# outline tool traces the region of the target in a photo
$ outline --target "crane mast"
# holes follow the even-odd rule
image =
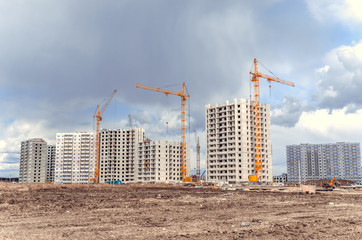
[[[105,111],[113,97],[117,91],[118,90],[114,90],[109,98],[103,107],[101,111],[99,109],[99,105],[97,105],[97,111],[95,116],[92,117],[96,118],[96,138],[95,165],[94,178],[89,180],[93,183],[98,183],[99,181],[99,175],[100,155],[100,123],[102,120],[102,115],[104,111]]]
[[[129,129],[132,129],[132,119],[130,114],[128,115],[129,121]]]
[[[252,80],[254,87],[254,107],[253,105],[254,111],[254,140],[255,144],[254,147],[255,155],[254,153],[255,158],[254,175],[249,175],[249,182],[258,182],[260,179],[263,171],[261,151],[261,131],[260,108],[260,90],[259,79],[260,77],[265,79],[269,82],[273,81],[295,87],[294,83],[283,80],[278,78],[266,75],[258,72],[257,60],[254,57],[254,72],[249,72],[252,76]]]
[[[199,136],[198,138],[195,131],[196,145],[196,155],[197,153],[196,158],[196,175],[198,180],[200,180],[200,151]]]
[[[176,95],[181,97],[181,168],[181,174],[182,180],[183,182],[190,181],[190,177],[187,177],[186,158],[186,101],[189,97],[186,93],[185,83],[183,83],[181,92],[179,92],[153,87],[140,84],[137,84],[136,87],[145,89],[164,93],[167,95]]]

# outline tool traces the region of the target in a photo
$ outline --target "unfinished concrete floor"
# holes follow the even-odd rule
[[[289,192],[251,191],[225,191],[214,189],[164,185],[144,185],[136,184],[116,186],[98,185],[59,185],[37,184],[20,184],[0,183],[0,239],[362,239],[362,190],[342,190],[311,195]]]

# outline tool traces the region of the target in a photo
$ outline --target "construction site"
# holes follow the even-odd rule
[[[101,129],[102,115],[117,90],[113,92],[103,107],[97,106],[95,133],[57,133],[56,158],[52,174],[44,174],[55,178],[42,180],[39,176],[33,182],[31,174],[24,177],[28,172],[26,164],[21,164],[20,183],[2,183],[0,187],[1,230],[0,235],[2,239],[225,239],[304,239],[309,238],[362,239],[362,188],[353,181],[346,181],[327,176],[326,180],[306,181],[306,175],[298,164],[293,168],[304,181],[277,184],[273,176],[272,141],[270,131],[270,105],[260,102],[259,78],[294,87],[294,83],[260,73],[255,59],[251,75],[254,88],[253,100],[237,99],[225,104],[205,107],[206,157],[206,166],[201,170],[199,137],[195,135],[196,145],[196,159],[189,158],[190,147],[186,140],[186,102],[189,97],[184,82],[179,92],[137,84],[135,87],[181,97],[181,142],[173,142],[166,140],[153,141],[146,137],[143,129],[132,128],[131,118],[129,129]],[[195,174],[191,176],[190,161],[196,161]]]
[[[0,239],[7,239],[362,239],[362,189],[337,189],[333,191],[323,191],[313,194],[300,192],[285,188],[264,189],[254,190],[247,188],[235,190],[225,190],[208,186],[198,188],[179,185],[163,184],[88,185],[22,184],[0,183]]]
[[[362,95],[362,0],[301,0],[297,1],[277,0],[242,1],[196,0],[122,0],[114,1],[82,0],[64,1],[18,0],[12,1],[0,0],[1,21],[0,26],[0,107],[0,240],[47,239],[178,239],[207,240],[234,239],[362,239]]]

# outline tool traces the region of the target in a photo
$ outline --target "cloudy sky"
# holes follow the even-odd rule
[[[280,78],[295,83],[295,88],[273,82],[271,92],[266,81],[262,82],[261,101],[270,104],[272,109],[272,134],[274,175],[286,172],[285,145],[303,143],[362,142],[362,2],[358,0],[227,0],[103,0],[0,0],[0,108],[0,177],[18,176],[20,142],[29,138],[40,137],[53,145],[56,132],[93,131],[96,105],[103,105],[114,89],[119,90],[103,115],[102,128],[128,128],[128,115],[131,115],[133,127],[142,127],[151,139],[180,139],[180,97],[135,88],[137,83],[179,91],[184,81],[191,97],[188,106],[190,110],[190,144],[194,146],[194,131],[200,137],[202,152],[202,166],[205,166],[205,134],[204,113],[205,105],[223,104],[228,100],[250,97],[250,80],[249,71],[255,57],[266,67],[259,70],[268,75],[268,69]]]

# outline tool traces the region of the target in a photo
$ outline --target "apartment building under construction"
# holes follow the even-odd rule
[[[152,141],[144,136],[144,129],[138,128],[136,129],[102,129],[100,133],[100,167],[99,182],[103,183],[119,181],[123,183],[140,182],[157,182],[180,181],[182,180],[180,172],[181,158],[181,142],[175,142],[163,140],[159,141]],[[94,177],[95,159],[95,143],[96,139],[92,133],[58,133],[56,139],[56,154],[54,183],[89,183],[89,180]],[[187,153],[186,166],[189,171],[189,145],[187,144],[186,149]]]
[[[79,133],[57,133],[56,138],[56,151],[55,170],[54,183],[88,183],[90,178],[94,178],[95,141],[94,133],[86,133],[83,132]]]
[[[152,141],[146,137],[142,128],[135,129],[115,129],[117,130],[105,129],[101,129],[100,146],[100,183],[112,182],[120,180],[124,183],[137,182],[156,182],[181,181],[180,167],[181,161],[181,143],[163,140],[159,141]],[[189,152],[189,148],[187,144],[187,153]],[[187,158],[187,164],[189,158]]]
[[[255,174],[254,170],[255,166],[254,134],[253,102],[245,99],[235,100],[231,103],[227,102],[223,105],[214,105],[216,106],[207,105],[205,111],[207,146],[207,151],[206,155],[207,161],[207,181],[214,182],[227,182],[231,183],[248,182],[248,176]],[[261,103],[260,108],[261,134],[261,143],[262,171],[261,182],[272,182],[272,155],[270,127],[270,105]]]
[[[181,165],[181,142],[176,142],[163,140],[159,141],[151,141],[146,138],[143,142],[139,143],[138,149],[136,155],[138,160],[136,168],[137,170],[137,182],[161,182],[178,181],[182,181],[181,173],[180,169]],[[189,173],[189,158],[187,153],[186,162],[186,168]],[[186,148],[186,152],[189,153],[189,145],[187,144]]]
[[[144,140],[144,129],[139,128],[137,129],[117,129],[113,130],[109,129],[102,129],[100,139],[100,183],[104,183],[110,181],[115,181],[119,180],[124,183],[128,183],[136,181],[136,170],[137,160],[135,157],[135,152],[138,147],[139,143]]]

